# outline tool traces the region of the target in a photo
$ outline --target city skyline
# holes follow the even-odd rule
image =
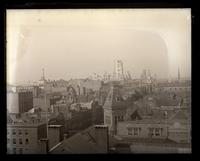
[[[45,67],[45,75],[50,79],[56,79],[61,78],[67,80],[74,78],[87,78],[94,72],[102,76],[105,71],[112,74],[113,72],[114,60],[119,59],[123,61],[125,71],[130,71],[133,78],[139,78],[143,69],[150,69],[152,74],[156,74],[158,78],[177,78],[179,68],[181,77],[190,77],[191,73],[191,20],[190,9],[182,9],[172,10],[168,9],[162,10],[123,9],[95,10],[89,9],[85,10],[37,10],[21,11],[11,10],[7,11],[7,83],[16,84],[21,82],[30,80],[32,82],[41,79],[41,70]]]

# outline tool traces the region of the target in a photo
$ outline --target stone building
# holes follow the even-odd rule
[[[153,117],[154,118],[145,118],[137,120],[134,120],[119,122],[117,128],[117,135],[123,138],[127,139],[144,139],[148,141],[154,140],[157,139],[168,139],[174,142],[179,143],[185,143],[190,144],[191,142],[191,127],[188,114],[186,111],[180,109],[173,114],[169,117],[164,118],[166,119],[157,118]]]
[[[31,123],[22,123],[24,124],[17,123],[11,124],[7,124],[7,153],[10,154],[43,154],[47,153],[48,146],[47,133],[47,128],[45,123],[37,122],[33,122]]]
[[[124,116],[126,112],[127,104],[127,102],[123,100],[122,96],[120,92],[121,85],[113,84],[113,86],[111,86],[110,90],[107,96],[105,103],[103,107],[104,111],[104,124],[109,126],[109,131],[111,134],[115,134],[116,132],[117,122],[120,121],[124,120]]]

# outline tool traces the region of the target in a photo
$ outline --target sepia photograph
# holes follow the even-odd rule
[[[191,116],[191,9],[189,8],[121,9],[113,9],[6,9],[6,58],[7,114],[7,154],[123,154],[175,154],[192,153],[191,143],[192,137]]]

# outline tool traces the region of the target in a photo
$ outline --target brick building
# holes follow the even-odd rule
[[[47,138],[46,123],[36,122],[34,123],[23,123],[7,124],[7,153],[10,154],[44,154],[46,153],[48,148],[47,145],[48,145],[47,142],[46,138]]]

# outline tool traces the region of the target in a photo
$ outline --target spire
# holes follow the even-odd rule
[[[44,68],[42,68],[42,75],[40,81],[46,81],[44,73]]]
[[[42,78],[44,79],[45,78],[44,75],[44,67],[42,70]]]

